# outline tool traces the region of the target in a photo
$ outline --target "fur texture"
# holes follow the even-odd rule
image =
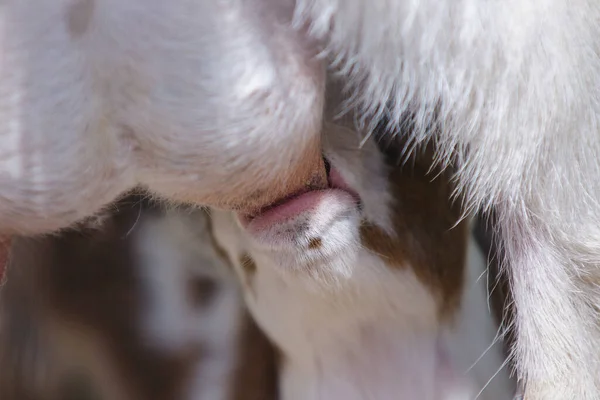
[[[321,165],[319,138],[325,68],[313,59],[315,51],[289,25],[293,10],[288,0],[265,6],[261,0],[222,2],[180,0],[173,2],[137,0],[125,3],[117,0],[61,0],[56,2],[11,0],[0,3],[1,59],[0,80],[0,136],[0,233],[42,233],[61,228],[93,213],[134,185],[142,185],[169,199],[234,208],[261,205],[315,180],[313,165]]]
[[[255,319],[281,351],[281,400],[340,399],[511,400],[516,389],[509,378],[502,347],[496,336],[497,324],[487,307],[484,279],[480,279],[485,261],[472,244],[465,258],[467,243],[466,223],[457,223],[460,213],[457,207],[450,206],[448,172],[434,178],[435,170],[428,174],[432,160],[426,156],[412,157],[410,165],[391,167],[384,165],[383,156],[371,139],[360,149],[361,136],[349,129],[328,124],[324,134],[325,156],[331,164],[331,183],[337,173],[360,198],[360,208],[354,198],[335,189],[308,194],[317,199],[314,204],[304,200],[309,208],[270,224],[257,219],[247,224],[232,212],[216,211],[211,212],[215,237],[229,255],[243,284],[246,301]]]
[[[313,35],[323,39],[327,50],[338,63],[345,78],[356,87],[356,104],[375,114],[386,113],[394,124],[410,112],[414,131],[410,133],[415,141],[428,140],[434,131],[440,161],[458,161],[458,183],[466,195],[468,209],[496,207],[503,249],[507,259],[516,307],[517,342],[513,350],[520,377],[527,382],[527,399],[600,399],[600,332],[598,328],[600,242],[599,171],[600,142],[598,136],[600,73],[598,31],[599,6],[593,1],[566,2],[561,0],[492,2],[471,0],[437,2],[302,0],[298,2],[297,19],[311,21]]]
[[[286,26],[293,3],[282,0],[191,1],[42,0],[6,0],[0,6],[0,118],[0,223],[3,233],[38,233],[60,228],[95,211],[133,185],[144,184],[165,197],[238,208],[249,195],[264,200],[275,195],[260,193],[284,170],[314,145],[321,119],[323,65],[313,59],[306,26],[356,95],[354,104],[371,113],[387,115],[394,124],[412,114],[413,140],[432,139],[432,123],[441,161],[457,160],[459,186],[465,193],[469,209],[495,207],[516,306],[516,345],[513,352],[521,379],[527,381],[527,399],[600,399],[600,330],[598,325],[600,242],[599,169],[598,153],[600,5],[591,0],[512,0],[506,1],[296,0],[295,19],[302,32],[295,33]]]

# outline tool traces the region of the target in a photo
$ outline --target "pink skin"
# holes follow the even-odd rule
[[[332,197],[340,202],[346,202],[353,199],[352,195],[343,190],[337,189],[325,189],[327,190],[310,191],[292,198],[279,205],[270,208],[251,219],[247,218],[240,218],[243,227],[247,229],[250,233],[256,232],[265,231],[283,222],[296,218],[301,214],[308,213],[317,208],[326,199],[331,199]]]
[[[324,199],[337,198],[342,202],[347,201],[349,196],[360,204],[360,198],[356,192],[350,188],[341,175],[338,170],[332,167],[329,173],[329,189],[308,191],[292,197],[284,201],[273,206],[269,207],[257,215],[251,217],[246,215],[239,214],[238,218],[242,226],[250,232],[257,232],[264,231],[278,224],[297,217],[301,214],[309,212],[317,207],[322,203]]]

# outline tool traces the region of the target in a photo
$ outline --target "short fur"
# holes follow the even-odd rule
[[[460,208],[451,204],[449,174],[432,169],[431,153],[422,151],[405,166],[384,166],[383,157],[371,139],[360,149],[360,136],[343,127],[328,125],[324,133],[325,156],[362,200],[359,208],[353,198],[329,192],[320,192],[321,200],[301,213],[262,228],[241,224],[234,213],[214,210],[211,214],[215,237],[229,255],[243,283],[246,300],[255,319],[278,347],[282,355],[280,395],[282,400],[344,399],[511,400],[516,390],[509,378],[502,347],[496,338],[497,324],[486,302],[485,279],[481,279],[484,258],[471,243],[467,256],[467,222],[460,222]]]
[[[92,213],[133,185],[143,184],[167,198],[235,207],[258,186],[263,190],[312,143],[320,128],[324,65],[311,58],[316,50],[305,34],[307,28],[348,83],[357,90],[355,105],[375,114],[387,114],[395,124],[409,112],[416,127],[413,139],[419,141],[431,138],[428,128],[434,122],[440,161],[455,159],[460,167],[457,177],[470,209],[496,206],[502,243],[516,305],[516,344],[513,351],[521,380],[526,380],[529,400],[600,399],[600,327],[598,323],[600,264],[600,198],[598,120],[600,113],[600,4],[591,0],[431,1],[377,0],[237,0],[229,2],[182,0],[165,1],[153,0],[5,0],[0,6],[0,121],[0,224],[3,233],[39,233],[61,228]],[[286,26],[293,6],[299,34]]]

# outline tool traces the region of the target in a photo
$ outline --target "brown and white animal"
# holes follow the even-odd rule
[[[0,295],[0,400],[275,400],[277,385],[275,352],[247,313],[235,274],[212,242],[208,227],[209,221],[205,212],[184,210],[165,211],[140,196],[129,196],[113,206],[101,218],[91,219],[77,228],[49,237],[16,241],[9,280]]]
[[[307,194],[250,222],[254,229],[261,220],[265,228],[287,211],[289,217],[313,198],[317,209],[303,213],[266,239],[280,241],[280,248],[266,253],[248,241],[229,214],[215,211],[211,222],[203,211],[184,209],[165,211],[140,196],[127,197],[96,218],[53,237],[17,241],[9,280],[2,292],[0,314],[0,398],[10,400],[119,399],[196,400],[208,399],[267,400],[280,397],[285,400],[318,398],[337,399],[368,398],[471,399],[496,400],[509,399],[515,387],[508,378],[494,320],[486,306],[483,272],[484,260],[473,245],[466,255],[467,223],[456,224],[460,211],[449,202],[448,173],[432,181],[430,158],[422,157],[405,167],[388,168],[372,140],[363,149],[337,126],[327,131],[327,158],[332,165],[330,181],[340,189]],[[240,287],[246,292],[246,299],[259,323],[277,344],[277,355],[244,311]],[[240,286],[233,279],[229,257],[237,264]],[[315,235],[302,246],[302,241],[308,229]]]
[[[319,143],[326,66],[335,67],[356,95],[350,105],[399,123],[407,113],[413,115],[411,138],[418,141],[435,136],[440,161],[458,160],[458,183],[471,209],[495,207],[516,306],[517,337],[514,352],[520,378],[526,381],[529,400],[600,399],[600,327],[598,323],[600,246],[599,118],[600,114],[600,4],[592,0],[420,0],[245,0],[223,1],[199,0],[4,0],[0,6],[0,230],[4,235],[41,233],[61,228],[101,208],[134,185],[143,185],[166,198],[252,211],[304,188],[325,186]]]
[[[515,386],[509,375],[498,335],[499,329],[486,299],[486,281],[482,276],[483,256],[469,238],[468,223],[460,221],[460,207],[450,201],[452,189],[449,173],[432,170],[431,151],[420,154],[403,166],[386,166],[383,155],[371,139],[360,147],[362,137],[341,126],[329,125],[324,136],[325,157],[330,165],[328,189],[304,193],[251,217],[230,212],[213,210],[211,214],[215,238],[230,257],[243,284],[246,301],[253,316],[281,352],[280,395],[282,400],[418,399],[423,400],[513,400]]]

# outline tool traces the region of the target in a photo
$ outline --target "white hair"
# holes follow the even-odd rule
[[[538,0],[490,2],[473,0],[431,1],[298,0],[296,19],[311,22],[311,34],[324,40],[329,55],[336,56],[341,73],[354,83],[356,104],[377,115],[384,113],[397,123],[407,112],[414,116],[414,141],[430,139],[432,121],[439,127],[435,136],[441,161],[458,160],[457,178],[461,189],[466,193],[469,209],[487,209],[493,205],[499,214],[499,226],[516,306],[517,343],[513,351],[520,377],[527,382],[527,399],[600,399],[600,332],[598,328],[600,240],[599,120],[600,114],[599,4],[591,1]]]
[[[521,378],[527,381],[527,399],[600,398],[600,333],[597,322],[600,245],[598,134],[599,96],[600,4],[590,0],[420,0],[295,0],[266,0],[211,1],[207,0],[57,0],[5,0],[0,6],[0,226],[5,233],[37,233],[59,228],[97,210],[131,186],[140,184],[167,198],[231,207],[250,194],[259,197],[281,171],[289,171],[319,133],[324,92],[323,58],[315,60],[311,38],[323,44],[324,52],[356,91],[354,103],[373,116],[387,113],[393,124],[408,112],[413,117],[415,141],[427,140],[432,134],[425,128],[435,121],[440,161],[457,160],[459,186],[468,196],[468,209],[496,207],[516,306],[517,339],[514,354]],[[298,31],[288,29],[292,10]]]

